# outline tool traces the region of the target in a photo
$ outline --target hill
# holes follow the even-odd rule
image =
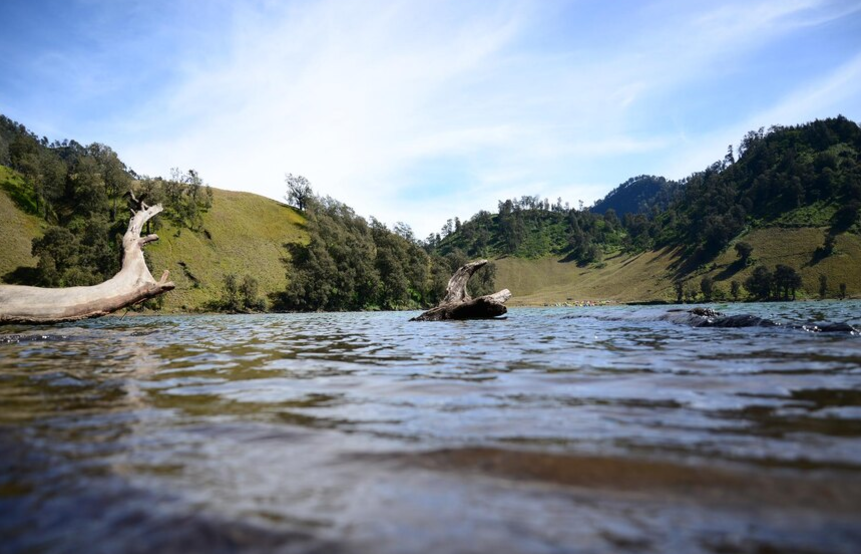
[[[164,297],[163,310],[170,312],[201,310],[222,294],[224,276],[230,274],[239,276],[252,275],[258,282],[260,295],[264,297],[283,291],[287,283],[284,263],[285,243],[306,241],[302,225],[305,219],[292,208],[278,202],[254,194],[213,189],[212,208],[204,214],[200,232],[180,227],[167,219],[157,232],[161,240],[146,247],[151,269],[156,277],[165,269],[170,270],[172,279],[178,287]]]
[[[838,236],[834,254],[822,259],[817,258],[816,252],[827,232],[827,228],[804,227],[794,228],[769,227],[753,230],[738,237],[753,246],[753,264],[740,265],[734,251],[727,249],[712,262],[680,277],[680,269],[686,261],[682,247],[668,247],[636,253],[617,252],[608,256],[599,264],[584,267],[553,256],[531,259],[504,257],[495,260],[497,285],[511,289],[513,296],[508,305],[516,306],[599,301],[627,302],[658,301],[674,302],[676,298],[675,284],[679,281],[685,289],[699,292],[701,279],[706,276],[713,279],[718,290],[717,299],[730,299],[731,281],[743,283],[759,264],[773,269],[778,263],[799,269],[803,284],[799,294],[801,298],[818,298],[820,274],[826,277],[828,298],[838,298],[840,282],[846,284],[848,296],[861,296],[861,237],[852,233]]]
[[[668,181],[663,177],[642,175],[630,179],[613,190],[591,207],[590,211],[603,215],[609,210],[613,210],[617,215],[629,213],[634,214],[644,214],[659,213],[665,210],[676,198],[681,186],[678,182]]]
[[[39,140],[21,125],[0,116],[0,215],[0,279],[13,283],[65,286],[98,282],[113,274],[119,264],[116,237],[126,228],[125,204],[130,191],[166,206],[154,230],[162,239],[146,249],[154,275],[168,268],[178,289],[161,298],[162,309],[170,312],[212,309],[224,293],[226,275],[255,284],[255,296],[270,298],[270,308],[298,310],[392,309],[433,305],[454,268],[473,257],[495,258],[496,288],[508,287],[514,294],[511,305],[597,300],[626,301],[675,300],[679,294],[693,300],[708,283],[713,297],[789,295],[787,285],[778,289],[777,271],[795,296],[817,297],[824,282],[827,297],[861,294],[861,128],[842,117],[791,127],[754,131],[744,137],[738,151],[676,183],[645,175],[627,180],[589,210],[532,196],[499,201],[497,214],[481,211],[467,221],[450,220],[440,233],[418,242],[406,225],[392,231],[372,218],[368,221],[333,199],[316,197],[305,179],[295,177],[307,209],[302,212],[257,195],[209,189],[195,171],[173,171],[169,179],[141,177],[125,166],[107,145]],[[478,288],[494,288],[492,268],[474,282]],[[748,279],[774,271],[764,292]]]
[[[54,287],[88,286],[107,280],[119,270],[120,240],[127,226],[127,207],[160,204],[165,208],[158,218],[147,223],[146,233],[159,232],[162,240],[144,251],[156,275],[167,267],[179,288],[146,304],[148,308],[186,311],[199,309],[235,312],[259,311],[269,309],[303,311],[426,308],[438,303],[459,256],[430,255],[405,224],[390,229],[372,217],[367,220],[339,201],[315,195],[309,181],[301,175],[286,177],[287,196],[297,210],[253,195],[212,190],[195,170],[172,169],[168,178],[137,175],[109,146],[97,142],[84,146],[73,140],[52,141],[35,135],[24,126],[0,114],[0,163],[10,169],[4,170],[6,194],[17,206],[4,202],[7,211],[19,210],[41,219],[37,229],[11,234],[23,237],[2,254],[6,265],[16,268],[1,277],[9,283]],[[483,268],[470,285],[474,294],[492,283],[490,271]]]
[[[738,160],[732,150],[720,161],[676,183],[649,176],[634,177],[619,186],[589,210],[578,210],[532,196],[500,201],[498,213],[479,212],[468,221],[451,224],[429,242],[432,249],[445,253],[462,252],[471,257],[488,256],[497,258],[498,283],[513,290],[514,302],[542,303],[589,299],[609,299],[621,301],[676,299],[679,290],[692,299],[704,277],[717,283],[716,295],[729,296],[732,280],[742,287],[758,265],[770,271],[785,266],[798,293],[812,298],[820,292],[820,275],[825,277],[827,294],[834,296],[842,283],[850,296],[861,293],[861,267],[858,248],[861,232],[861,127],[842,116],[792,127],[775,127],[748,132],[738,147]],[[753,247],[753,257],[741,263],[734,248],[740,241]],[[777,284],[757,295],[777,296]]]
[[[146,252],[151,270],[156,277],[167,268],[178,288],[163,297],[162,311],[171,312],[202,310],[222,295],[224,275],[252,276],[258,281],[260,296],[266,296],[283,291],[286,286],[286,271],[283,261],[286,243],[307,241],[303,228],[304,218],[292,208],[278,202],[254,194],[213,189],[212,207],[202,215],[202,226],[196,231],[179,225],[168,218],[160,217],[157,232],[161,240],[147,246]],[[28,268],[35,268],[38,260],[31,255],[32,240],[42,236],[47,226],[43,220],[22,210],[22,203],[12,200],[25,189],[22,177],[11,169],[0,165],[0,281],[19,282],[29,276]]]

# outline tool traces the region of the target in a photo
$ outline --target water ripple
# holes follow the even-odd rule
[[[406,313],[371,313],[107,318],[52,327],[10,329],[0,335],[0,514],[0,534],[16,549],[66,552],[93,539],[121,551],[140,541],[154,548],[182,541],[201,547],[213,546],[201,534],[223,529],[219,539],[259,549],[295,544],[312,549],[393,552],[448,550],[556,551],[549,545],[591,544],[587,551],[713,552],[737,549],[855,552],[861,541],[853,523],[860,514],[854,490],[837,485],[861,478],[861,338],[845,334],[811,334],[788,327],[808,322],[861,322],[861,302],[821,302],[721,307],[779,320],[781,328],[695,329],[658,320],[661,308],[512,309],[507,320],[413,324]],[[157,529],[167,515],[197,524],[181,536]],[[123,517],[115,518],[85,508],[101,502]],[[80,541],[65,543],[56,538],[80,527]],[[563,468],[568,464],[596,477],[590,482]],[[831,500],[811,504],[805,500],[818,490]],[[665,476],[673,472],[687,476],[683,486]],[[687,485],[703,495],[685,496]]]

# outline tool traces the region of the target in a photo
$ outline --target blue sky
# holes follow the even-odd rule
[[[635,1],[408,1],[3,0],[0,4],[0,111],[43,136],[109,144],[139,174],[168,175],[171,167],[194,168],[213,186],[283,198],[285,173],[305,174],[318,193],[332,196],[387,223],[408,222],[420,237],[436,230],[450,217],[467,218],[480,209],[495,210],[498,200],[526,194],[589,204],[631,176],[650,173],[679,179],[719,159],[751,129],[800,123],[839,114],[861,121],[861,4],[856,0]]]

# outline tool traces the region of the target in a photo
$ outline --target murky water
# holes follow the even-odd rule
[[[665,309],[610,308],[512,309],[507,320],[460,323],[409,323],[409,313],[107,318],[58,327],[0,328],[0,552],[677,552],[860,552],[861,543],[861,337],[845,333],[815,334],[786,328],[696,329],[656,320]],[[789,323],[844,320],[861,326],[861,302],[727,305],[727,313],[743,311]]]

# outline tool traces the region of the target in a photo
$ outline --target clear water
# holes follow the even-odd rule
[[[411,313],[372,313],[238,316],[114,317],[62,326],[0,329],[0,551],[17,552],[774,552],[860,552],[861,544],[861,337],[848,334],[815,334],[787,328],[695,329],[658,320],[665,308],[599,308],[511,309],[506,320],[448,323],[410,323]],[[824,302],[717,306],[728,313],[748,312],[789,323],[823,321],[861,323],[861,302]]]

